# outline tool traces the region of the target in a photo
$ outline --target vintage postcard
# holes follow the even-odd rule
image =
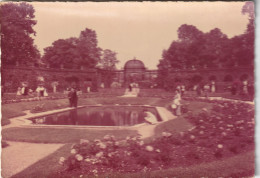
[[[254,74],[255,8],[253,2],[184,2],[174,2],[0,2],[1,24],[1,116],[2,134],[1,173],[4,178],[20,178],[47,177],[51,178],[78,177],[127,178],[158,178],[233,177],[253,177],[255,173],[255,81]]]

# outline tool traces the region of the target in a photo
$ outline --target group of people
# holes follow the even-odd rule
[[[30,88],[25,84],[23,84],[22,87],[18,87],[18,89],[16,95],[18,96],[22,96],[20,95],[26,96],[32,94],[33,94],[33,90],[32,89],[28,89]],[[36,89],[35,91],[37,94],[37,95],[39,98],[48,96],[47,90],[46,89],[43,85],[39,85]]]
[[[208,97],[209,95],[209,93],[214,93],[216,92],[216,88],[215,83],[213,80],[211,83],[199,84],[195,85],[193,88],[194,92],[195,90],[197,94],[197,96],[200,96],[204,94],[205,97]]]
[[[245,80],[242,82],[237,81],[233,82],[233,83],[230,89],[232,95],[236,95],[239,94],[244,96],[248,95],[252,97],[254,96],[254,85],[250,82],[249,82],[246,80]]]

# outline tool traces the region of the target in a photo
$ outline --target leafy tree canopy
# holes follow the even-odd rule
[[[32,5],[24,2],[20,3],[14,3],[10,2],[1,4],[0,8],[1,20],[1,37],[2,63],[5,64],[13,65],[17,63],[27,65],[36,63],[40,58],[40,54],[37,48],[34,44],[34,40],[31,36],[37,34],[32,27],[36,24],[36,20],[34,20],[34,13],[35,11]]]
[[[91,68],[95,67],[98,62],[100,59],[101,53],[101,49],[97,46],[97,42],[98,44],[96,33],[92,30],[87,28],[83,31],[81,31],[79,38],[60,39],[53,42],[52,45],[44,49],[44,53],[43,60],[46,63],[50,65],[50,67],[57,68],[61,67],[62,66],[65,68],[78,68],[82,67]]]
[[[99,60],[99,64],[100,68],[107,70],[114,70],[116,69],[116,65],[119,61],[117,60],[116,55],[117,53],[108,49],[106,49],[102,51],[102,56],[100,62]]]

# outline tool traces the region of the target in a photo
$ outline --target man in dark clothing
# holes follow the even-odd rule
[[[70,107],[77,107],[78,98],[77,93],[77,92],[76,88],[72,88],[70,92],[69,91],[69,95]]]

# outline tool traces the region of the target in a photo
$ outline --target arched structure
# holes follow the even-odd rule
[[[132,60],[130,60],[125,63],[124,70],[124,82],[127,83],[135,81],[136,82],[141,81],[145,79],[145,73],[146,69],[142,61],[138,60],[135,58]]]

